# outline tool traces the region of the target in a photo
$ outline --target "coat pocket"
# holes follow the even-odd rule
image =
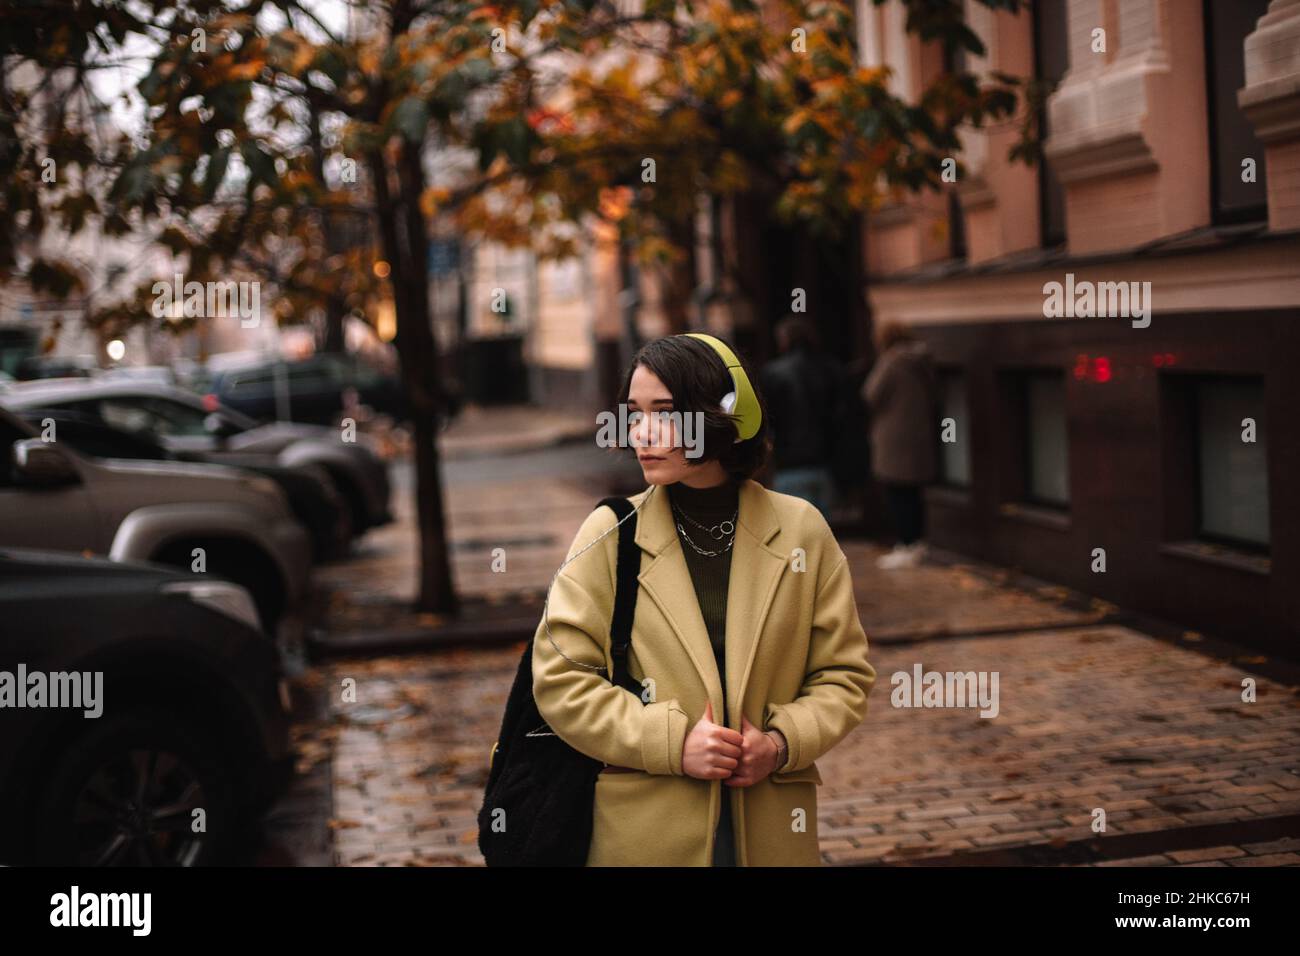
[[[685,777],[634,772],[601,773],[596,776],[591,843],[587,866],[685,866],[705,864],[703,851],[708,837],[710,792],[708,782]]]
[[[813,766],[783,775],[775,775],[751,788],[745,796],[746,861],[749,866],[821,866],[817,802],[818,776]]]

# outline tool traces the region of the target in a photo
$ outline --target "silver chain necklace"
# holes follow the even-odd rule
[[[680,521],[675,522],[677,529],[685,541],[699,554],[709,557],[716,556],[724,553],[732,547],[735,537],[735,520],[738,515],[738,509],[730,519],[726,519],[713,526],[705,526],[684,513],[674,505],[673,510],[676,515],[708,533],[716,541],[720,541],[725,537],[730,536],[726,546],[716,551],[712,551],[701,548],[689,536]]]
[[[697,527],[707,532],[716,540],[720,540],[727,535],[734,533],[735,529],[734,522],[738,515],[738,508],[730,518],[712,526],[706,526],[695,520],[675,505],[674,510],[678,515]]]

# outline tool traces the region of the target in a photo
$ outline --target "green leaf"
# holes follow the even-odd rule
[[[449,73],[440,80],[434,89],[433,98],[439,109],[440,116],[460,110],[463,106],[469,91],[469,85],[462,70],[457,70]]]
[[[493,71],[493,63],[485,57],[470,60],[461,67],[456,72],[461,75],[466,83],[470,86],[477,86],[486,82],[491,78]]]
[[[526,163],[534,133],[522,117],[516,117],[498,126],[497,141],[501,150],[514,165],[522,165]]]
[[[407,96],[399,102],[390,117],[388,124],[390,131],[399,133],[410,142],[417,143],[424,140],[429,118],[428,106],[421,97]]]

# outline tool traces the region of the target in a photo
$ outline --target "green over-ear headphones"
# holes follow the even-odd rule
[[[722,398],[722,409],[728,413],[734,415],[738,433],[737,442],[752,438],[758,432],[762,419],[761,407],[748,377],[737,357],[727,345],[715,337],[704,333],[683,333],[701,340],[714,349],[722,359],[732,379],[734,389]]]

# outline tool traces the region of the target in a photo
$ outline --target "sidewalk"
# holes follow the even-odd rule
[[[593,418],[553,409],[518,405],[485,407],[471,404],[465,406],[456,419],[445,428],[440,438],[440,449],[447,460],[459,460],[495,454],[522,452],[573,439],[586,438],[595,434],[598,425]]]
[[[1003,607],[1019,621],[1056,619],[1052,629],[1013,630],[1000,635],[876,641],[874,621],[863,614],[878,677],[866,721],[817,763],[825,783],[819,790],[819,832],[824,862],[831,865],[897,864],[1002,865],[1300,865],[1300,780],[1295,762],[1300,719],[1294,687],[1258,677],[1258,704],[1241,703],[1240,682],[1248,671],[1232,660],[1206,657],[1193,645],[1177,647],[1127,627],[1069,622],[1069,614],[1035,598],[975,588],[965,600],[991,619]],[[475,824],[491,748],[522,644],[332,662],[323,668],[327,686],[355,679],[359,701],[334,705],[337,734],[333,761],[335,854],[340,865],[480,865]],[[891,707],[891,677],[919,665],[926,671],[997,671],[1000,675],[1000,713],[990,720],[961,709]],[[942,578],[959,588],[965,571],[926,568],[894,573],[898,592],[915,593]],[[895,593],[866,568],[876,549],[856,545],[850,559],[869,593]],[[1098,809],[1105,812],[1106,833],[1092,832]]]

